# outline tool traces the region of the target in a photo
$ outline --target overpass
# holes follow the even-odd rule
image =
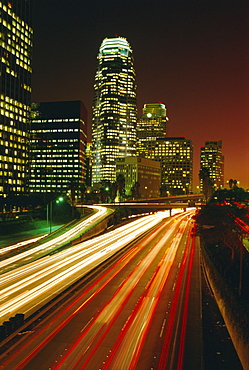
[[[150,198],[144,199],[140,199],[129,201],[129,203],[135,202],[139,202],[144,203],[142,202],[156,203],[160,203],[183,202],[187,202],[187,203],[192,200],[196,202],[197,201],[203,201],[204,197],[204,194],[200,193],[201,194],[193,194],[181,195],[162,197]]]
[[[186,209],[184,208],[196,206],[196,202],[198,204],[203,201],[204,195],[202,194],[190,194],[186,195],[182,195],[165,197],[152,198],[133,200],[129,201],[119,202],[100,204],[99,205],[116,209],[120,207],[126,207],[130,209],[136,210],[140,210],[142,212],[147,212],[149,211],[154,212],[161,209],[165,210],[169,210],[179,208]]]

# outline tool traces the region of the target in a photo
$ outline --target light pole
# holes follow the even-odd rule
[[[54,202],[59,203],[65,200],[64,199],[64,198],[62,197],[60,197],[51,201],[47,204],[47,224],[49,219],[49,228],[51,234],[52,231],[52,214],[53,204]]]

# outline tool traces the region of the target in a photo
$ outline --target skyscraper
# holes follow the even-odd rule
[[[116,181],[116,158],[136,155],[136,117],[137,113],[135,75],[133,64],[132,50],[127,40],[121,37],[105,38],[100,47],[97,59],[97,68],[95,77],[93,111],[92,138],[93,146],[92,151],[93,155],[92,170],[92,184],[97,183],[103,180]]]
[[[157,139],[157,145],[154,151],[154,159],[161,162],[161,187],[164,192],[167,192],[171,195],[187,194],[192,192],[193,180],[193,145],[191,140],[188,140],[183,137],[169,137],[165,138]]]
[[[0,186],[0,196],[14,195],[26,192],[29,163],[29,138],[28,133],[31,98],[32,48],[33,31],[32,26],[33,4],[33,0],[2,0],[0,3],[0,25],[1,29],[0,34],[0,63],[1,67],[0,82]]]
[[[142,116],[138,118],[137,127],[137,134],[138,138],[137,147],[137,152],[138,156],[146,158],[153,158],[153,151],[156,145],[157,138],[166,138],[166,124],[168,119],[166,115],[166,106],[162,103],[151,103],[149,104],[145,104],[143,108],[143,112]]]
[[[85,150],[87,138],[86,133],[86,127],[87,113],[84,104],[80,101],[63,101],[61,102],[44,102],[37,104],[36,115],[31,124],[31,143],[30,150],[32,159],[31,164],[30,185],[29,183],[30,192],[49,192],[66,193],[72,186],[79,187],[84,182],[85,176]]]
[[[224,186],[224,157],[222,154],[222,139],[217,141],[205,141],[205,146],[201,147],[200,158],[200,169],[206,168],[208,170],[210,179],[213,181],[213,185],[215,189],[220,188]],[[202,180],[199,187],[202,189]]]

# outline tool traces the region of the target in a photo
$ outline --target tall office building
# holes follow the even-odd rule
[[[157,139],[157,145],[154,151],[154,159],[161,162],[161,186],[164,191],[171,195],[187,194],[192,192],[193,180],[193,145],[191,140],[188,140],[183,137],[166,137],[168,138]]]
[[[31,157],[31,168],[29,188],[31,192],[49,192],[66,193],[73,184],[81,185],[85,179],[85,151],[87,138],[86,119],[87,121],[85,105],[80,101],[63,101],[61,102],[43,102],[37,104],[36,112],[36,116],[31,123],[31,142],[30,149]]]
[[[157,138],[166,138],[166,124],[168,120],[166,113],[166,108],[164,104],[160,103],[154,103],[152,104],[145,104],[143,108],[143,112],[142,116],[138,118],[137,127],[137,139],[138,137],[137,146],[137,152],[138,156],[146,158],[153,158],[153,151],[156,145]]]
[[[92,138],[93,147],[92,150],[93,157],[92,170],[92,184],[97,183],[104,179],[111,181],[116,181],[116,159],[120,157],[131,156],[136,156],[136,125],[137,115],[136,96],[135,73],[133,63],[132,50],[126,38],[116,37],[104,39],[100,47],[97,62],[97,69],[95,77],[93,111]]]
[[[0,75],[0,175],[0,197],[25,193],[27,189],[27,182],[29,163],[29,137],[28,133],[31,98],[32,48],[33,31],[32,27],[33,1],[29,0],[1,0],[0,5],[0,64],[1,68]]]
[[[224,157],[222,153],[222,139],[217,141],[205,141],[205,146],[201,147],[200,156],[200,169],[207,168],[209,173],[209,176],[213,183],[214,189],[222,188],[224,185]],[[200,183],[200,187],[202,190],[202,180]]]

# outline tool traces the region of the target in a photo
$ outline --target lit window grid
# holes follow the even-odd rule
[[[224,158],[222,154],[222,150],[221,145],[215,145],[218,143],[222,144],[220,143],[222,142],[209,142],[203,147],[201,147],[200,162],[200,168],[204,168],[202,167],[208,168],[209,172],[209,175],[213,183],[214,188],[216,189],[221,187],[224,186]],[[200,187],[202,190],[202,179],[200,182]]]
[[[162,171],[162,176],[161,181],[162,185],[166,185],[168,189],[178,189],[192,191],[193,177],[193,148],[192,144],[189,140],[173,141],[163,141],[158,144],[153,153],[152,157],[156,160],[161,161]]]
[[[65,192],[72,177],[77,181],[82,182],[85,174],[84,167],[84,148],[82,122],[78,119],[50,119],[48,120],[34,120],[32,125],[31,136],[31,149],[32,157],[30,181],[30,191],[58,191]],[[70,128],[67,126],[70,121]]]
[[[134,155],[134,148],[136,144],[136,114],[135,73],[132,64],[132,58],[125,56],[109,55],[101,56],[98,57],[99,65],[96,73],[94,89],[95,89],[95,95],[93,107],[93,182],[99,182],[102,176],[106,177],[104,174],[106,168],[108,179],[114,181],[116,177],[115,168],[115,162],[111,156],[108,156],[109,149],[116,153],[115,156]],[[119,149],[119,153],[107,145],[104,156],[97,153],[103,145],[97,142],[105,143],[112,140]],[[117,73],[112,70],[107,63],[114,60],[120,66],[122,65],[121,71]],[[115,132],[119,133],[119,136],[125,138],[122,143],[116,143]],[[106,133],[110,126],[115,126],[115,130],[111,130],[107,135]],[[129,118],[127,123],[127,109],[129,112]],[[100,127],[106,126],[106,132]],[[99,171],[100,163],[102,163],[101,167],[103,171]],[[107,170],[108,163],[112,167]]]
[[[13,10],[10,2],[6,5],[0,2],[1,17],[0,20],[1,25],[0,40],[0,55],[2,77],[8,80],[10,86],[14,87],[15,91],[26,91],[26,93],[17,94],[22,96],[20,101],[13,99],[13,89],[11,95],[9,91],[2,87],[0,106],[0,120],[2,124],[0,128],[1,138],[5,138],[5,147],[8,142],[8,149],[4,149],[2,142],[0,148],[1,152],[8,150],[8,154],[5,159],[1,158],[1,167],[9,168],[8,174],[5,172],[1,179],[3,184],[0,193],[5,196],[10,191],[17,193],[26,191],[26,178],[28,174],[28,137],[27,133],[29,121],[28,120],[30,108],[30,96],[31,88],[30,79],[32,70],[31,66],[32,44],[33,30],[28,24],[18,17]],[[24,160],[25,166],[15,165]],[[19,80],[23,81],[20,86]]]

